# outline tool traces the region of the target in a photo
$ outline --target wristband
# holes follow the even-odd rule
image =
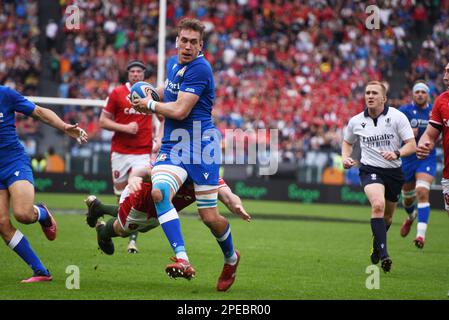
[[[400,152],[401,151],[397,150],[393,152],[396,154],[398,160],[401,156]]]
[[[156,101],[152,100],[148,101],[147,105],[147,109],[151,110],[154,114],[155,113],[155,109]]]

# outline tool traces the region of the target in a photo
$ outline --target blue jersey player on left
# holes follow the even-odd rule
[[[431,185],[434,179],[436,172],[436,153],[434,149],[425,160],[419,160],[415,154],[402,158],[402,169],[404,174],[405,182],[402,189],[403,205],[408,215],[401,228],[400,233],[402,237],[407,237],[414,220],[418,217],[417,234],[414,240],[415,247],[423,248],[430,211],[429,194]],[[407,105],[401,106],[399,110],[403,112],[409,120],[415,135],[416,141],[419,141],[427,126],[431,113],[432,107],[429,102],[429,88],[425,83],[418,81],[413,87],[412,93],[413,97],[413,102]]]
[[[14,90],[5,86],[0,86],[0,234],[6,243],[33,271],[32,277],[21,282],[26,283],[52,280],[52,276],[35,253],[24,235],[17,229],[12,226],[9,215],[10,201],[15,219],[20,223],[29,224],[39,222],[47,239],[53,241],[56,237],[56,222],[46,206],[42,204],[34,205],[34,182],[29,158],[19,140],[15,129],[15,111],[30,116],[65,132],[68,136],[77,139],[79,143],[87,143],[87,133],[76,125],[65,124],[53,111],[38,106],[31,102]]]

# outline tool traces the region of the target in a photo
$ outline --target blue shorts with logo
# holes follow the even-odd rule
[[[159,165],[171,165],[183,168],[187,172],[188,176],[192,182],[198,185],[218,185],[219,175],[219,171],[221,163],[221,148],[217,141],[201,141],[197,147],[192,147],[183,149],[178,145],[163,144],[155,161],[154,168],[155,168]]]
[[[34,185],[33,172],[30,163],[29,157],[25,154],[15,160],[6,165],[0,167],[0,190],[5,190],[16,181],[25,180],[29,181],[30,183]]]
[[[436,173],[436,154],[434,153],[430,155],[425,159],[421,160],[416,157],[416,155],[412,155],[408,157],[402,159],[402,169],[404,176],[406,182],[411,182],[415,181],[415,175],[418,173],[425,173],[435,177]]]

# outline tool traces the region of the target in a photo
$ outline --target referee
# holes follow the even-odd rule
[[[342,146],[342,156],[344,168],[349,169],[357,163],[350,157],[355,141],[359,139],[361,154],[360,180],[371,206],[371,227],[373,235],[373,242],[371,254],[371,263],[376,264],[381,260],[381,266],[385,273],[391,270],[392,261],[387,252],[387,232],[392,222],[392,218],[404,181],[401,169],[401,156],[407,156],[413,154],[416,149],[416,143],[411,126],[406,116],[398,110],[385,105],[387,99],[385,86],[380,81],[370,81],[365,88],[365,99],[366,107],[364,111],[351,118],[346,129]]]

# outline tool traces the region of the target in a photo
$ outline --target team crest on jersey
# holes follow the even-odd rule
[[[120,172],[117,170],[116,169],[113,173],[115,179],[118,179],[120,175]]]
[[[167,157],[167,154],[163,153],[161,155],[160,153],[156,159],[156,162],[161,161],[165,161]]]
[[[0,112],[0,122],[1,122],[5,121],[3,120],[4,116],[3,113]]]
[[[176,74],[176,76],[183,77],[185,72],[187,68],[187,66],[184,66],[183,68],[179,70]]]
[[[390,127],[391,125],[391,118],[386,118],[385,123],[386,121],[386,127]]]

